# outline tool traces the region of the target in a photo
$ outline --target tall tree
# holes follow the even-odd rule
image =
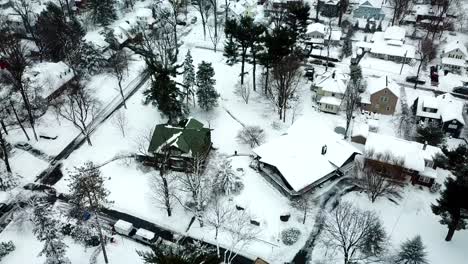
[[[1,146],[0,155],[1,153],[0,158],[3,159],[7,173],[12,173],[12,172],[9,161],[9,154],[6,141],[3,136],[3,131],[0,130],[0,148]]]
[[[285,19],[287,24],[291,29],[294,33],[294,38],[295,40],[300,37],[303,36],[306,31],[309,17],[310,8],[309,4],[302,1],[297,1],[287,5],[287,14]]]
[[[253,28],[252,29],[252,38],[250,50],[251,52],[253,69],[252,67],[252,79],[253,91],[256,91],[256,72],[257,64],[258,52],[261,50],[263,37],[262,36],[265,30],[266,30],[265,27],[259,24],[254,24]]]
[[[203,29],[204,38],[206,39],[206,26],[210,12],[211,12],[210,9],[214,8],[211,4],[210,0],[195,0],[196,2],[196,8],[199,12],[201,17]],[[216,12],[216,7],[215,10],[214,12]]]
[[[348,264],[355,263],[356,261],[368,263],[375,263],[382,257],[380,256],[385,249],[387,238],[382,222],[374,212],[362,210],[354,206],[348,202],[342,202],[331,212],[326,214],[323,224],[322,239],[322,243],[333,252],[336,250],[342,253],[344,264]],[[333,255],[334,259],[337,256]]]
[[[416,81],[417,79],[418,81],[420,73],[422,67],[426,68],[427,65],[429,61],[430,61],[436,57],[437,51],[436,47],[433,42],[433,40],[429,38],[426,38],[422,40],[421,39],[418,46],[417,53],[419,57],[420,62],[418,68],[416,76]],[[415,81],[414,85],[414,89],[416,89],[419,82]]]
[[[468,182],[464,178],[468,173],[468,167],[467,166],[454,173],[457,178],[448,177],[445,182],[445,187],[440,196],[436,201],[436,203],[431,205],[433,213],[441,217],[440,223],[448,226],[448,232],[445,238],[445,241],[451,241],[455,231],[467,228],[468,220],[468,214],[462,214],[462,210],[468,210]]]
[[[215,73],[210,63],[203,61],[198,65],[197,76],[196,74],[197,91],[198,105],[206,111],[208,111],[217,106],[218,102],[217,102],[220,95],[217,92],[214,86],[216,84],[216,80],[214,78]]]
[[[55,61],[60,61],[67,57],[67,54],[71,51],[75,50],[84,35],[84,31],[79,22],[75,17],[67,17],[59,6],[49,1],[45,10],[41,12],[37,20],[36,29],[37,27],[37,37],[42,44],[45,57]]]
[[[83,215],[86,212],[92,213],[95,223],[94,227],[98,233],[105,263],[108,263],[107,252],[105,246],[105,241],[99,217],[99,214],[104,207],[112,203],[108,198],[109,192],[105,187],[104,179],[99,170],[92,162],[88,162],[83,165],[75,168],[74,171],[70,171],[70,178],[68,186],[70,191],[70,204],[72,204],[75,210]]]
[[[343,14],[345,13],[349,5],[349,0],[339,0],[338,15],[338,26],[341,26]]]
[[[105,26],[110,25],[112,21],[114,21],[117,17],[115,6],[115,0],[88,0],[87,2],[87,6],[91,12],[91,16],[95,24],[99,24],[103,26]]]
[[[428,264],[427,256],[427,252],[425,251],[425,247],[420,236],[418,235],[413,238],[413,239],[405,241],[401,246],[396,259],[396,263],[401,264]]]
[[[193,61],[190,50],[188,50],[183,64],[183,82],[185,91],[186,103],[188,107],[190,96],[194,96],[193,87],[195,84],[195,71],[193,63]]]
[[[426,143],[433,146],[438,146],[444,143],[445,142],[444,133],[442,129],[440,127],[433,125],[429,124],[431,125],[423,126],[418,126],[416,131],[416,135],[415,139],[417,142],[425,144]]]
[[[359,91],[360,85],[361,85],[360,81],[351,81],[348,86],[346,90],[344,98],[345,108],[346,123],[345,132],[345,139],[348,138],[350,125],[354,117],[354,114],[360,102],[361,97]]]
[[[207,248],[207,246],[194,242],[194,244],[188,243],[185,245],[168,245],[161,243],[157,245],[152,247],[150,252],[137,251],[138,255],[142,258],[145,264],[161,264],[165,263],[170,264],[217,264],[220,262],[214,252]]]
[[[110,67],[112,75],[117,79],[119,92],[121,95],[123,103],[125,110],[127,107],[125,97],[122,85],[122,82],[125,76],[128,72],[128,71],[130,56],[125,49],[121,49],[123,50],[111,51],[111,56],[108,61],[108,63]]]
[[[392,26],[396,24],[395,23],[399,24],[404,17],[407,12],[412,8],[413,3],[412,1],[404,0],[390,0],[390,5],[392,6],[393,10],[392,22]]]
[[[44,242],[43,247],[38,256],[45,256],[46,258],[45,264],[71,264],[70,260],[66,256],[66,248],[68,247],[63,241],[63,235],[61,234],[60,225],[59,221],[53,218],[53,214],[49,204],[42,202],[37,202],[34,208],[33,215],[33,224],[34,222],[33,232],[36,236],[39,241]]]

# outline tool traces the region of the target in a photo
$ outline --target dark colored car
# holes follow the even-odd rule
[[[458,86],[460,87],[455,87],[453,90],[454,93],[460,93],[458,94],[468,95],[468,87],[466,86]]]
[[[418,79],[416,76],[409,76],[406,78],[406,82],[413,83],[421,84],[422,85],[426,83],[426,81]]]
[[[177,20],[177,25],[184,26],[188,25],[187,24],[186,22],[181,20]]]
[[[42,191],[46,193],[46,194],[55,195],[56,193],[56,192],[55,188],[52,187],[47,185],[41,184],[31,183],[29,183],[23,186],[23,188],[27,190],[36,191]]]
[[[318,59],[313,59],[315,60],[310,60],[310,62],[311,64],[322,65],[322,61]]]
[[[328,67],[335,67],[335,64],[332,62],[328,62]],[[327,62],[323,62],[323,65],[326,66],[327,66]]]

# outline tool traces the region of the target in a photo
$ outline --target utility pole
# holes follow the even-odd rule
[[[406,59],[408,50],[407,52],[406,50],[404,57],[401,68],[400,73],[401,76],[402,72]]]

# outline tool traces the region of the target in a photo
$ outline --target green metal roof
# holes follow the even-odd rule
[[[188,156],[195,157],[193,156],[202,155],[207,151],[211,144],[210,137],[210,133],[211,129],[203,127],[203,124],[195,119],[192,118],[181,121],[177,126],[174,126],[163,124],[156,125],[148,151],[151,153],[162,153],[162,148],[167,147],[175,148]]]

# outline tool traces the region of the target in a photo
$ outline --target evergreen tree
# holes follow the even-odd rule
[[[425,251],[425,247],[422,242],[421,238],[418,234],[417,236],[410,240],[408,240],[402,244],[396,260],[397,264],[428,264],[427,257],[427,252]]]
[[[448,226],[448,231],[445,240],[450,242],[456,230],[467,229],[468,215],[462,213],[462,209],[468,209],[468,183],[462,179],[468,175],[468,167],[464,167],[463,169],[454,173],[457,178],[448,177],[445,182],[445,188],[442,192],[440,198],[431,206],[433,213],[441,217],[440,223]]]
[[[307,29],[308,20],[309,16],[310,8],[309,4],[301,1],[296,3],[287,5],[287,13],[285,22],[291,29],[294,33],[294,38],[296,39],[305,33]]]
[[[188,50],[183,64],[183,70],[184,68],[183,77],[183,82],[185,90],[186,103],[188,106],[190,94],[193,94],[193,87],[195,83],[195,70],[193,64],[193,60],[191,55],[190,50]]]
[[[83,166],[77,167],[70,174],[70,178],[68,186],[70,191],[70,196],[71,198],[69,202],[73,207],[74,211],[78,213],[78,215],[83,215],[87,212],[93,215],[95,225],[94,226],[99,235],[99,239],[103,254],[105,263],[108,263],[107,252],[105,246],[104,235],[101,227],[101,223],[99,218],[99,214],[102,208],[112,203],[108,200],[109,192],[104,185],[104,179],[98,168],[96,168],[92,162],[86,162]]]
[[[351,64],[350,67],[350,80],[356,83],[360,80],[362,79],[362,70],[360,66],[358,65]]]
[[[424,144],[426,141],[429,145],[436,146],[443,144],[445,140],[444,137],[444,133],[442,129],[434,125],[429,125],[425,126],[419,126],[417,129],[416,141]]]
[[[200,107],[206,111],[210,110],[214,107],[219,103],[217,101],[220,95],[216,91],[214,86],[216,82],[214,78],[214,70],[211,65],[212,64],[202,61],[202,63],[198,65],[198,69],[196,78],[198,87],[197,92],[198,103]]]
[[[60,7],[49,1],[45,10],[38,16],[36,24],[37,35],[44,48],[45,56],[46,57],[54,61],[60,61],[67,57],[68,53],[76,49],[85,33],[78,20],[73,16],[69,18],[65,15]]]
[[[238,49],[237,45],[233,40],[232,38],[228,38],[225,42],[224,48],[224,52],[223,54],[227,59],[226,63],[231,66],[238,62],[237,59],[238,55]]]
[[[95,24],[99,24],[103,26],[105,26],[110,25],[112,21],[114,21],[117,17],[116,11],[115,8],[115,0],[90,0],[86,2],[88,7],[91,11],[91,15],[93,20]]]
[[[9,242],[1,242],[0,245],[0,261],[1,261],[3,257],[4,257],[10,253],[15,250],[16,247],[12,241],[7,241]]]
[[[176,83],[166,74],[159,74],[156,78],[152,83],[151,87],[143,93],[146,97],[144,103],[146,104],[151,103],[156,106],[157,106],[160,111],[169,119],[169,123],[176,123],[180,120],[184,118],[187,113],[187,109],[184,107],[180,90],[176,87]]]
[[[236,194],[243,188],[243,184],[241,179],[232,168],[231,160],[225,158],[219,165],[217,175],[217,181],[216,185],[218,191],[226,195]]]
[[[344,43],[342,49],[343,58],[344,57],[348,57],[352,55],[352,42],[350,38],[345,38]]]
[[[443,155],[436,155],[434,160],[435,166],[443,168],[451,171],[454,173],[457,171],[461,171],[468,166],[468,147],[464,145],[460,145],[455,149],[449,149],[444,145],[442,148]]]
[[[39,256],[45,255],[46,259],[45,264],[66,264],[71,263],[69,259],[65,256],[66,252],[67,245],[63,241],[63,236],[60,232],[58,220],[54,219],[51,212],[50,205],[45,203],[39,203],[35,205],[33,215],[34,215],[33,219],[34,225],[33,232],[37,237],[38,240],[44,243],[43,249],[40,251]]]

